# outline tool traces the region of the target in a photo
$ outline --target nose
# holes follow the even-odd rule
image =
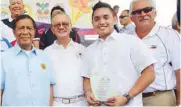
[[[58,27],[58,29],[64,29],[64,27],[61,23]]]
[[[99,23],[100,25],[104,25],[105,24],[105,20],[104,19],[100,19]]]
[[[140,15],[143,16],[145,16],[147,14],[142,10]]]
[[[26,27],[23,31],[23,34],[28,34],[28,29]]]

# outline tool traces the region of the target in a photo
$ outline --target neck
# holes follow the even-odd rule
[[[100,36],[100,38],[104,39],[105,41],[107,37],[111,35],[114,31],[114,28],[111,33],[103,35],[104,36]]]
[[[150,31],[151,31],[155,24],[154,24],[150,26],[148,26],[144,27],[146,26],[142,27],[136,27],[136,32],[138,36],[138,37],[142,39],[143,38],[147,35],[148,35]]]
[[[20,45],[21,49],[28,51],[32,50],[32,45],[22,45],[24,46]]]
[[[15,16],[12,15],[11,17],[14,21],[18,16],[13,15]]]
[[[68,45],[71,40],[69,37],[70,36],[65,36],[67,37],[57,38],[57,42],[56,40],[57,44],[61,45],[65,48],[67,48]]]

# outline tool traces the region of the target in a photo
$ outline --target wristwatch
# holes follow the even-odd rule
[[[127,103],[125,104],[129,103],[129,101],[133,99],[133,96],[132,96],[128,93],[124,94],[123,96],[127,98]]]

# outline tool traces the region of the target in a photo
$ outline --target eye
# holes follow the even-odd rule
[[[95,17],[94,20],[95,22],[96,20],[96,22],[100,20],[100,18],[99,17]]]
[[[106,15],[105,14],[104,19],[108,20],[106,19],[109,19],[109,17],[110,16]]]

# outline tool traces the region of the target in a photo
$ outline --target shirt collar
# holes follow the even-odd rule
[[[108,41],[111,40],[116,40],[117,39],[116,36],[118,34],[117,31],[114,30],[108,37],[107,35],[107,38],[105,40],[101,38],[98,39],[98,43],[101,42],[107,41],[108,39]]]
[[[13,20],[11,16],[8,18],[10,23],[11,22],[13,21]]]
[[[56,39],[53,44],[54,47],[61,47],[59,46],[63,47],[63,46],[58,44]],[[75,44],[73,40],[71,39],[69,43],[68,42],[68,46],[74,46]]]
[[[16,55],[21,54],[19,53],[26,51],[22,49],[21,48],[17,42],[14,47],[15,51],[15,52]],[[33,53],[36,55],[38,55],[38,52],[36,48],[32,45],[33,47],[31,51]]]
[[[156,22],[154,26],[152,29],[148,34],[147,36],[149,37],[150,36],[154,36],[157,32],[159,28],[159,26]]]
[[[129,24],[124,28],[129,29],[130,29],[135,26],[134,23],[131,23]]]
[[[154,26],[152,29],[144,38],[148,37],[155,36],[155,35],[158,31],[159,30],[159,26],[156,22]],[[134,31],[133,35],[134,35],[138,36],[135,30]]]

